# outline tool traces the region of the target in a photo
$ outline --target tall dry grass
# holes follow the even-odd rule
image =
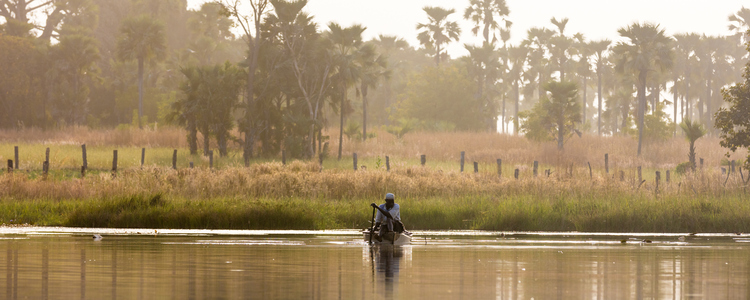
[[[585,135],[580,138],[575,136],[566,142],[562,152],[558,151],[556,143],[540,143],[532,142],[523,137],[491,133],[449,132],[418,132],[408,133],[400,140],[388,133],[378,131],[377,138],[368,139],[366,142],[345,140],[343,147],[345,154],[356,152],[361,157],[388,155],[416,160],[423,154],[430,160],[459,162],[460,158],[460,151],[466,151],[466,162],[476,161],[493,165],[497,158],[512,164],[527,165],[534,161],[549,165],[566,165],[573,164],[581,166],[591,162],[592,168],[604,168],[604,155],[609,154],[609,166],[613,169],[630,169],[638,166],[655,169],[673,169],[677,165],[687,161],[688,143],[684,138],[679,136],[663,142],[645,141],[641,156],[637,157],[637,139],[623,136],[603,137]],[[729,151],[719,145],[719,139],[715,137],[703,137],[696,142],[697,157],[703,158],[707,166],[717,166]],[[728,159],[740,160],[747,156],[747,150],[739,150]],[[334,140],[331,149],[337,149],[338,140]]]
[[[459,162],[460,151],[465,151],[467,164],[476,161],[482,164],[493,165],[498,158],[509,164],[522,166],[538,160],[543,165],[563,167],[572,164],[579,166],[590,164],[594,168],[604,168],[604,153],[609,154],[610,169],[631,169],[639,166],[652,169],[672,169],[680,163],[687,161],[688,142],[680,136],[661,142],[645,141],[640,158],[636,155],[637,139],[623,136],[603,137],[588,135],[581,137],[574,136],[566,142],[564,151],[558,151],[555,143],[536,143],[519,136],[491,133],[459,132],[412,132],[399,139],[387,132],[376,129],[377,137],[362,141],[345,139],[343,147],[344,157],[350,157],[356,152],[361,160],[388,156],[412,163],[418,161],[421,154],[427,155],[428,162]],[[54,145],[78,145],[147,148],[185,149],[187,145],[185,130],[175,127],[161,127],[157,130],[151,129],[90,129],[86,127],[68,127],[46,131],[33,128],[18,130],[0,130],[0,145],[11,148],[16,143]],[[715,137],[703,137],[696,142],[697,157],[703,158],[707,166],[717,167],[728,151],[719,145],[719,139]],[[741,160],[747,156],[747,151],[743,149],[730,155],[729,160]],[[339,139],[331,139],[331,156],[335,157]],[[239,151],[239,145],[230,145],[230,150]],[[339,131],[329,130],[327,134],[337,136]],[[4,151],[0,148],[0,153],[12,153],[12,149]],[[212,141],[211,148],[216,148]]]

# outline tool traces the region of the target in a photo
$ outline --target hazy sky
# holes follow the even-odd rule
[[[526,31],[531,27],[539,27],[556,28],[549,22],[552,17],[570,19],[565,32],[571,35],[580,31],[590,40],[608,38],[615,41],[619,39],[617,29],[633,23],[646,21],[659,24],[670,34],[686,32],[704,33],[708,35],[729,35],[727,17],[736,12],[745,4],[750,8],[750,2],[737,0],[535,0],[506,0],[511,12],[507,18],[513,22],[511,43],[515,44],[526,36]],[[456,57],[466,54],[463,43],[477,44],[482,40],[471,35],[472,24],[463,20],[463,12],[469,1],[465,0],[309,0],[306,11],[314,16],[314,19],[324,30],[329,22],[334,21],[344,26],[358,23],[368,27],[364,34],[367,40],[380,34],[401,36],[414,46],[418,46],[416,24],[428,20],[422,8],[426,6],[437,6],[456,9],[455,13],[448,18],[458,22],[463,32],[459,43],[454,43],[448,48],[451,56]],[[188,0],[191,8],[197,8],[204,0]]]

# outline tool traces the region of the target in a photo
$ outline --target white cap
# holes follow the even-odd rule
[[[390,193],[387,193],[385,196],[385,200],[395,200],[395,198],[394,194]]]

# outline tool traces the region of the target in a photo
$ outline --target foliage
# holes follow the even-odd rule
[[[447,122],[455,124],[457,130],[480,130],[485,127],[479,109],[478,100],[474,96],[475,85],[469,80],[467,72],[455,65],[440,67],[426,67],[422,72],[412,75],[409,79],[407,84],[405,98],[402,102],[398,114],[407,118],[415,118],[427,124],[437,124],[441,122]]]
[[[688,161],[689,162],[684,162],[677,165],[675,169],[675,173],[678,175],[683,175],[690,171],[693,171],[695,168],[694,164],[692,162]]]
[[[417,30],[423,29],[419,33],[417,38],[424,47],[434,52],[436,63],[439,67],[443,54],[443,45],[447,45],[451,40],[458,41],[461,31],[456,21],[448,21],[447,17],[455,12],[455,9],[448,10],[440,7],[434,7],[426,6],[423,9],[428,16],[429,23],[418,23]]]
[[[663,104],[657,102],[657,109],[652,114],[644,116],[644,123],[645,127],[643,131],[643,137],[645,140],[658,141],[665,141],[672,136],[674,125],[670,120],[668,115],[663,111]]]
[[[212,135],[216,137],[221,157],[228,155],[227,142],[230,137],[229,132],[234,126],[232,115],[233,110],[238,104],[241,89],[244,83],[245,72],[227,61],[226,63],[213,66],[183,68],[182,72],[186,78],[180,88],[184,95],[181,100],[174,103],[171,118],[186,126],[191,153],[195,153],[195,142],[197,130],[201,132],[204,137],[204,155],[207,155],[208,139]]]
[[[132,60],[136,60],[138,64],[138,88],[139,92],[138,119],[139,127],[142,126],[141,118],[143,117],[143,83],[144,63],[153,60],[164,60],[166,53],[166,43],[165,28],[163,24],[147,15],[141,15],[141,16],[129,18],[123,21],[120,30],[120,35],[117,41],[117,58],[124,61]]]
[[[398,121],[398,125],[393,125],[387,126],[386,131],[394,135],[399,139],[402,139],[405,134],[408,133],[416,128],[420,120],[413,118],[399,118]]]
[[[98,72],[96,62],[99,58],[99,52],[97,42],[92,36],[81,33],[62,36],[59,43],[50,48],[50,57],[53,63],[46,76],[50,86],[51,94],[51,100],[53,105],[52,116],[60,122],[71,125],[86,123],[86,115],[88,114],[89,92],[89,84],[96,79]]]
[[[31,126],[37,126],[41,127],[45,125],[47,117],[44,107],[44,100],[46,96],[44,92],[44,75],[47,69],[46,59],[42,52],[35,48],[31,40],[7,35],[0,33],[0,79],[0,127],[9,128]]]
[[[581,121],[581,112],[580,105],[578,101],[578,86],[573,82],[565,82],[549,81],[544,88],[549,94],[542,97],[532,109],[521,114],[521,117],[527,120],[521,125],[521,130],[530,140],[543,141],[553,140],[557,142],[558,149],[562,151],[565,140],[575,131],[576,127]]]
[[[636,112],[637,114],[638,136],[639,143],[637,154],[641,155],[641,147],[645,125],[646,101],[646,86],[648,82],[649,76],[655,76],[658,71],[664,71],[670,69],[673,64],[672,38],[666,36],[665,30],[654,24],[646,23],[635,23],[617,30],[620,35],[628,40],[618,43],[613,50],[617,57],[616,70],[621,74],[628,74],[636,77],[637,95],[638,103]]]
[[[680,125],[686,138],[690,143],[688,156],[691,167],[694,171],[696,167],[695,150],[695,141],[705,135],[706,131],[703,126],[696,122],[691,121],[686,119]]]
[[[718,110],[715,115],[716,119],[715,124],[716,128],[720,130],[720,145],[734,152],[738,149],[743,148],[750,149],[750,117],[750,84],[750,65],[745,70],[743,81],[737,83],[722,91],[724,99],[728,104],[728,107],[723,107]],[[748,156],[745,164],[745,168],[750,170],[750,156]]]

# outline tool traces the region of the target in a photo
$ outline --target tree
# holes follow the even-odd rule
[[[644,124],[644,118],[646,107],[646,86],[649,74],[661,70],[665,70],[671,68],[673,62],[672,39],[666,36],[663,29],[660,29],[658,25],[647,23],[635,23],[617,30],[622,37],[628,38],[628,41],[618,43],[615,47],[615,52],[619,55],[616,66],[616,70],[621,73],[633,74],[637,79],[637,89],[638,107],[637,111],[638,127],[638,148],[637,153],[639,157],[641,153]]]
[[[698,122],[694,122],[686,118],[680,125],[680,126],[684,133],[686,138],[689,142],[689,151],[688,156],[692,171],[696,169],[696,164],[695,141],[704,135],[706,132],[702,125],[701,126]]]
[[[476,79],[476,90],[475,97],[479,106],[478,109],[487,129],[497,132],[497,124],[496,120],[497,114],[497,107],[493,99],[496,95],[495,83],[500,78],[500,62],[494,44],[484,42],[483,47],[465,45],[465,48],[469,51],[469,55],[466,59],[470,76]]]
[[[510,65],[508,73],[508,80],[512,83],[513,87],[512,86],[514,97],[514,134],[517,135],[519,131],[519,113],[520,91],[520,82],[522,81],[522,77],[524,73],[524,66],[529,50],[522,45],[518,47],[508,47],[508,61]]]
[[[715,114],[715,126],[720,132],[720,145],[734,152],[739,148],[745,148],[750,150],[750,117],[750,84],[750,64],[746,66],[743,76],[744,80],[722,90],[723,99],[728,105],[728,107],[721,107]],[[745,162],[745,169],[750,169],[750,153]]]
[[[522,126],[521,129],[529,139],[541,141],[548,140],[553,140],[557,142],[558,150],[563,150],[565,140],[575,131],[576,124],[581,123],[581,111],[578,99],[578,86],[573,82],[567,81],[565,82],[551,81],[544,85],[544,90],[550,93],[541,98],[530,111],[527,111],[521,116],[527,120]]]
[[[339,103],[340,125],[338,155],[339,161],[342,156],[344,125],[347,103],[348,89],[359,81],[361,77],[362,70],[360,62],[360,49],[363,43],[362,34],[366,28],[360,25],[355,25],[345,28],[333,22],[329,24],[330,33],[329,38],[332,43],[333,47],[332,57],[334,62],[335,72],[332,79],[339,89],[339,95],[340,99]]]
[[[248,46],[249,53],[246,57],[246,63],[248,68],[245,92],[245,111],[243,131],[245,132],[245,138],[243,148],[243,156],[245,166],[249,166],[249,162],[253,155],[253,149],[257,137],[262,126],[256,116],[260,114],[254,110],[257,100],[254,88],[255,84],[255,78],[258,67],[258,59],[263,40],[261,37],[261,22],[268,8],[269,0],[247,0],[251,7],[252,11],[249,15],[242,13],[241,4],[245,1],[241,0],[222,0],[224,5],[242,29],[244,34],[243,38]],[[277,8],[277,14],[287,13],[288,14],[296,10],[296,14],[306,5],[307,1],[303,0],[297,1],[290,4],[282,0],[271,1],[272,5]],[[293,9],[280,12],[278,11],[281,7]]]
[[[476,36],[479,32],[479,28],[483,27],[482,35],[484,38],[486,43],[494,43],[497,39],[493,33],[501,28],[496,18],[502,18],[509,15],[510,11],[505,0],[470,0],[469,5],[465,10],[464,15],[464,19],[469,20],[473,23],[472,33]],[[506,28],[511,22],[506,20]],[[492,38],[490,41],[490,32],[493,32]]]
[[[443,49],[443,45],[447,45],[451,40],[458,41],[461,30],[456,21],[448,21],[447,17],[455,12],[455,9],[446,10],[445,8],[427,6],[422,9],[427,13],[429,21],[428,23],[418,23],[416,28],[419,30],[424,29],[418,34],[418,38],[421,44],[425,46],[425,48],[434,50],[436,65],[439,66],[440,64]]]
[[[47,59],[33,44],[31,39],[0,34],[0,81],[0,127],[7,128],[30,126],[44,127],[47,113],[45,105],[44,80],[44,75],[47,69]]]
[[[96,7],[91,0],[58,0],[54,1],[46,0],[0,0],[0,16],[6,19],[5,30],[8,34],[16,36],[32,36],[31,29],[36,28],[41,28],[38,38],[41,41],[47,43],[58,34],[62,24],[73,24],[79,26],[86,24],[85,27],[91,28],[97,21],[96,17],[91,15],[96,11]],[[36,17],[40,11],[44,14],[44,25],[36,24],[37,20]]]
[[[362,131],[362,137],[363,141],[367,139],[367,113],[369,89],[377,87],[381,81],[389,79],[391,72],[388,68],[388,64],[387,57],[381,54],[377,53],[376,49],[373,44],[368,44],[361,49],[360,61],[362,69],[360,81],[360,92],[362,99],[362,112],[363,116]]]
[[[188,20],[188,28],[190,31],[190,38],[187,51],[192,56],[202,65],[215,64],[228,55],[225,54],[230,46],[229,42],[234,38],[231,32],[234,22],[230,19],[231,14],[227,7],[218,2],[206,2],[201,5],[200,10],[196,11]]]
[[[611,41],[607,39],[596,41],[590,43],[590,48],[593,52],[595,56],[596,60],[597,89],[598,109],[598,118],[597,123],[598,133],[601,137],[601,133],[602,101],[602,74],[605,61],[603,52],[606,51],[611,43]]]
[[[88,82],[95,78],[98,72],[95,62],[100,58],[96,40],[92,37],[80,33],[61,37],[59,43],[50,48],[50,58],[53,65],[47,73],[48,84],[51,90],[52,105],[54,109],[53,114],[58,120],[63,120],[68,124],[84,124],[88,110],[89,92]]]
[[[124,20],[120,29],[120,36],[117,42],[117,57],[122,61],[136,60],[138,65],[138,89],[139,95],[138,122],[139,128],[142,128],[143,106],[143,81],[144,63],[153,60],[159,61],[165,59],[166,49],[166,42],[164,24],[153,19],[147,15],[142,15]]]
[[[286,59],[284,64],[288,65],[291,72],[290,79],[296,83],[297,90],[292,93],[295,97],[301,98],[308,114],[305,121],[309,129],[308,134],[306,156],[311,159],[315,152],[314,137],[316,129],[320,127],[321,112],[329,95],[332,84],[331,77],[333,70],[332,46],[330,40],[317,33],[317,26],[309,15],[301,11],[306,4],[305,0],[292,2],[278,1],[272,1],[276,13],[269,16],[267,21],[273,29],[272,35],[279,41],[286,52]]]
[[[728,30],[736,32],[736,35],[740,37],[740,40],[743,45],[748,41],[744,36],[749,28],[750,30],[750,9],[743,7],[735,13],[728,16],[728,21],[732,22],[728,26]]]
[[[477,100],[474,96],[475,86],[464,69],[454,65],[442,67],[429,67],[409,77],[405,94],[399,109],[399,117],[416,118],[423,122],[428,129],[439,129],[454,128],[460,130],[482,130],[485,124],[482,119],[477,117],[479,114]]]

